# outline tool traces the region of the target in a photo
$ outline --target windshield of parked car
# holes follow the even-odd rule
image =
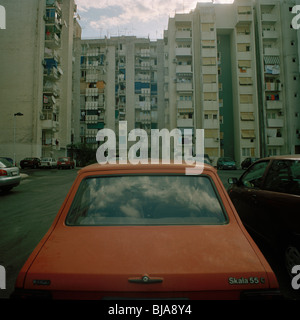
[[[57,160],[62,161],[69,161],[69,159],[67,158],[60,158]]]
[[[0,158],[0,168],[6,168],[13,167],[13,165],[7,160],[3,158]]]
[[[195,225],[212,224],[217,225],[227,223],[227,217],[220,202],[219,197],[213,184],[210,178],[206,176],[141,176],[132,175],[128,176],[93,177],[84,179],[81,183],[71,207],[66,220],[66,224],[74,226],[83,225],[101,226],[108,225]]]

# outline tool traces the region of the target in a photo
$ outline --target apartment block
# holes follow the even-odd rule
[[[261,137],[263,149],[262,151],[263,155],[270,155],[291,154],[300,152],[300,102],[299,89],[300,85],[299,70],[298,39],[296,30],[293,29],[291,23],[293,17],[292,13],[292,9],[296,2],[294,1],[278,1],[261,0],[256,3],[257,36],[258,56],[257,56],[260,67],[259,79],[260,85],[259,87],[261,127]]]
[[[128,132],[135,128],[142,128],[149,134],[151,129],[163,126],[164,111],[164,95],[163,91],[164,81],[163,65],[164,61],[162,41],[153,42],[148,39],[143,39],[122,36],[102,39],[82,40],[81,73],[81,142],[89,144],[96,148],[97,144],[96,137],[98,131],[104,127],[112,129],[118,135],[119,121],[127,121]]]
[[[208,3],[198,3],[196,9],[187,14],[177,14],[169,20],[168,29],[165,33],[165,51],[166,61],[165,68],[169,76],[168,93],[166,97],[167,109],[167,119],[170,130],[177,127],[183,131],[188,128],[205,130],[205,151],[215,162],[219,156],[229,156],[239,161],[248,156],[259,156],[258,110],[256,82],[255,48],[253,6],[251,1],[237,1],[231,5],[219,5]]]
[[[76,78],[73,67],[80,62],[75,61],[74,48],[74,39],[80,39],[81,30],[74,16],[76,9],[75,1],[37,0],[30,0],[26,1],[2,1],[7,13],[7,28],[1,32],[1,44],[0,53],[1,63],[0,90],[2,115],[0,121],[1,140],[0,145],[0,155],[15,157],[17,162],[26,157],[36,157],[49,156],[56,157],[67,154],[67,146],[76,138],[74,134],[76,124],[72,116],[76,105],[73,101],[74,96],[72,91],[75,87]]]

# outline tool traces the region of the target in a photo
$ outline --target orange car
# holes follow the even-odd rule
[[[145,299],[150,298],[227,299],[278,297],[279,293],[277,280],[267,261],[244,228],[214,168],[206,164],[202,175],[185,175],[186,164],[112,165],[102,165],[96,164],[81,169],[51,227],[20,271],[12,297],[41,297],[59,299],[102,299],[108,298]]]

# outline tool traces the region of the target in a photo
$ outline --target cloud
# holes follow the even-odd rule
[[[102,29],[103,30],[120,31],[121,28],[133,29],[133,33],[144,32],[153,33],[166,27],[168,21],[168,17],[175,14],[175,12],[188,12],[196,7],[197,0],[184,1],[180,0],[164,0],[166,1],[158,0],[147,1],[135,0],[111,0],[107,1],[91,0],[76,0],[78,12],[82,19],[83,29],[84,34],[88,29],[90,32]]]
[[[150,38],[156,38],[158,34],[162,36],[163,30],[167,28],[168,18],[176,13],[186,13],[196,8],[197,2],[211,2],[208,0],[122,0],[76,0],[78,11],[81,18],[81,25],[83,29],[83,39],[86,34],[89,37],[96,34],[102,33],[102,37],[106,32],[110,35],[134,35],[142,37],[150,36]],[[217,3],[232,3],[234,0],[213,0]]]

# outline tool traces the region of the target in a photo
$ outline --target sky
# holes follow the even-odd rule
[[[187,13],[196,8],[197,2],[211,2],[208,0],[133,0],[75,0],[77,7],[78,20],[82,30],[82,39],[93,39],[118,36],[133,36],[147,38],[154,40],[163,38],[163,31],[167,29],[169,17],[174,17],[175,13]],[[215,2],[228,3],[232,3],[234,0],[215,0]]]

